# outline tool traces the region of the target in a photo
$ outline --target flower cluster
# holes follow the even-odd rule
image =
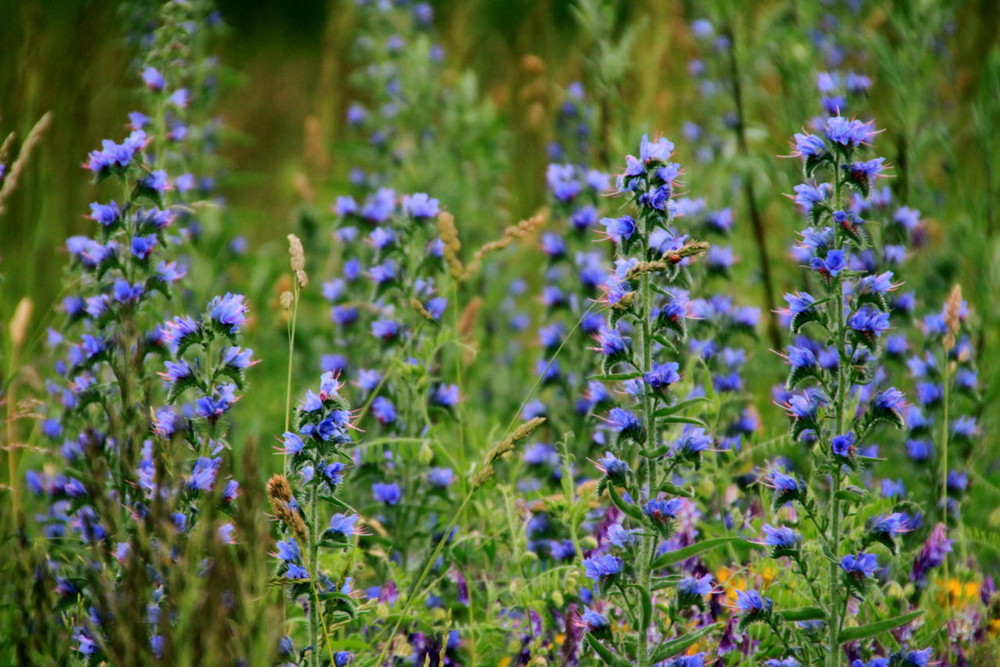
[[[617,246],[615,269],[604,281],[602,303],[608,307],[608,319],[597,333],[597,351],[602,357],[601,383],[616,383],[630,400],[626,407],[612,407],[611,392],[600,392],[604,399],[591,409],[605,413],[607,452],[597,465],[603,474],[597,489],[606,492],[623,518],[611,527],[603,544],[583,561],[588,576],[596,583],[599,596],[622,607],[627,626],[636,628],[634,638],[611,633],[604,622],[589,623],[599,631],[588,634],[589,645],[609,663],[626,659],[642,666],[662,662],[676,654],[685,639],[661,636],[653,599],[661,599],[672,577],[661,572],[676,561],[673,551],[692,544],[691,515],[695,510],[687,499],[668,495],[691,495],[674,482],[698,467],[715,442],[697,418],[681,415],[703,400],[698,396],[679,401],[676,390],[684,378],[679,361],[660,361],[665,355],[678,355],[686,335],[690,307],[688,293],[676,286],[693,259],[704,253],[707,246],[675,231],[672,223],[677,204],[672,197],[681,168],[671,160],[673,145],[665,139],[650,140],[643,136],[638,156],[627,156],[625,170],[617,179],[617,194],[628,197],[638,214],[601,219],[606,237]],[[703,606],[702,598],[713,591],[710,577],[678,584],[678,605],[671,608],[670,616],[675,620],[692,605]],[[711,625],[694,631],[694,637],[711,630]],[[676,424],[684,426],[668,437]]]
[[[881,159],[863,160],[862,155],[876,134],[871,124],[835,115],[826,120],[823,135],[796,134],[796,154],[802,158],[806,182],[795,187],[795,200],[811,224],[803,233],[799,258],[814,275],[818,296],[804,292],[785,295],[788,306],[782,314],[795,339],[783,355],[790,369],[781,400],[792,421],[791,438],[807,447],[816,468],[825,476],[809,487],[777,471],[772,473],[776,509],[791,502],[810,519],[812,531],[806,539],[790,526],[764,526],[765,544],[772,546],[772,558],[789,558],[802,578],[810,583],[813,600],[826,627],[827,642],[822,647],[794,639],[795,628],[775,625],[769,609],[765,614],[782,646],[800,646],[790,658],[841,661],[845,621],[859,611],[848,603],[853,599],[863,601],[884,565],[876,552],[863,550],[877,543],[895,556],[899,536],[912,529],[910,516],[901,512],[871,516],[863,526],[856,520],[866,495],[856,482],[878,458],[878,447],[872,442],[881,423],[903,428],[906,403],[903,393],[892,386],[875,391],[868,389],[881,371],[880,363],[890,319],[889,293],[897,288],[892,272],[876,273],[858,265],[853,258],[871,247],[870,223],[844,208],[850,191],[869,199],[873,174],[881,169]],[[825,588],[813,583],[819,573],[809,570],[810,554],[821,551],[831,559]],[[909,623],[914,616],[904,614],[885,626],[889,628]],[[780,480],[792,480],[790,487]]]

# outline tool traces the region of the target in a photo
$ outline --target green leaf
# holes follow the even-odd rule
[[[675,551],[664,553],[652,562],[651,569],[660,569],[688,559],[700,554],[726,545],[738,543],[755,548],[763,548],[763,545],[757,545],[739,537],[722,537],[702,541],[684,548]]]
[[[786,621],[802,621],[825,620],[826,616],[824,610],[818,607],[800,607],[796,608],[783,609],[776,611],[776,615]]]
[[[628,587],[636,590],[639,594],[642,610],[642,616],[641,627],[642,631],[648,630],[652,622],[652,603],[649,591],[643,587],[637,584],[630,584]]]
[[[629,516],[639,521],[643,521],[643,516],[641,510],[636,506],[627,502],[623,499],[621,497],[613,484],[608,484],[607,488],[612,501],[619,509]]]
[[[586,380],[611,381],[619,381],[633,379],[641,377],[641,373],[637,371],[629,372],[613,374],[603,374],[588,376]]]
[[[838,640],[842,643],[863,639],[877,635],[907,624],[911,622],[923,614],[923,610],[918,610],[908,614],[865,625],[848,628],[841,631]]]
[[[858,503],[864,499],[864,495],[860,490],[852,489],[843,489],[835,494],[838,499],[853,503]]]
[[[660,483],[660,491],[662,491],[674,495],[686,497],[690,498],[694,496],[694,493],[690,490],[672,483],[666,480]]]
[[[604,660],[605,664],[615,667],[631,667],[630,663],[622,658],[614,654],[610,649],[605,646],[592,634],[588,633],[586,636],[588,643],[593,650]]]
[[[701,396],[677,402],[676,404],[667,407],[661,408],[653,413],[655,417],[664,417],[672,415],[682,411],[699,403],[707,402],[711,402],[710,398]]]
[[[659,645],[653,650],[650,659],[652,663],[658,663],[663,661],[680,653],[717,628],[719,624],[712,624],[704,627],[684,635],[671,641]]]
[[[654,413],[655,420],[661,423],[669,424],[676,423],[691,424],[707,428],[707,426],[703,420],[691,417],[679,416],[655,417]]]

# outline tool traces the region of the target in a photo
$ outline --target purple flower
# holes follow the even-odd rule
[[[142,78],[145,85],[151,90],[157,92],[162,91],[165,86],[165,80],[161,73],[154,67],[146,67],[142,73]]]
[[[947,538],[947,527],[942,523],[938,523],[934,528],[914,560],[913,567],[910,574],[910,580],[916,583],[918,588],[924,588],[927,583],[927,572],[942,565],[947,557],[948,553],[952,552],[953,541]]]

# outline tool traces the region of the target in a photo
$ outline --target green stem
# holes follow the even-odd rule
[[[649,272],[643,272],[640,283],[642,368],[639,370],[644,373],[652,369],[652,335],[650,321],[652,294]],[[650,590],[651,570],[650,565],[653,559],[658,539],[654,534],[643,536],[638,571],[638,583],[646,592]],[[653,399],[644,386],[642,395],[643,421],[645,428],[645,451],[652,452],[655,448],[656,434]],[[642,497],[649,499],[656,488],[656,459],[644,456],[646,470],[645,487],[642,491]],[[638,663],[640,667],[647,667],[650,663],[648,639],[648,627],[640,627],[638,650]],[[642,245],[642,258],[647,255],[646,241],[650,231],[650,221],[646,216]]]
[[[308,640],[311,647],[309,662],[311,666],[316,667],[320,665],[318,644],[319,640],[319,601],[316,586],[319,574],[318,567],[318,535],[319,531],[318,518],[318,473],[310,485],[310,504],[309,509],[310,517],[308,553],[308,566],[311,585],[312,597],[309,604],[308,627]]]
[[[830,563],[828,582],[830,603],[828,663],[830,667],[839,667],[841,661],[838,637],[841,623],[840,612],[840,589],[838,572],[839,566],[835,559],[839,554],[841,535],[841,510],[838,495],[841,489],[841,465],[834,457],[832,447],[828,447],[828,460],[830,465],[832,481],[831,487],[829,524],[830,532],[828,541],[830,550],[834,558]],[[845,357],[845,347],[846,329],[843,288],[843,273],[839,273],[834,279],[835,325],[836,346],[838,351],[838,362],[835,407],[835,435],[844,434],[845,412],[850,359]],[[841,201],[840,160],[838,156],[834,165],[834,203],[839,208]],[[836,245],[840,249],[844,243],[841,233],[838,228]]]
[[[289,331],[289,344],[288,364],[286,380],[286,407],[284,427],[285,432],[288,432],[290,428],[292,407],[292,387],[293,363],[299,294],[299,289],[297,277],[293,276],[293,298],[292,311],[288,329]],[[283,474],[289,475],[287,451],[283,456]]]

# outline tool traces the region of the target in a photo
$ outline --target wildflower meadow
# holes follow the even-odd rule
[[[1000,4],[986,0],[312,0],[241,3],[232,0],[6,1],[0,12],[0,356],[0,665],[398,666],[893,667],[1000,666],[1000,416],[1000,194]]]

